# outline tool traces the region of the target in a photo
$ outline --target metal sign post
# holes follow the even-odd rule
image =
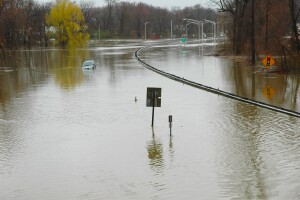
[[[169,117],[169,123],[170,133],[170,137],[172,135],[171,131],[172,127],[172,115],[169,115],[168,119]]]
[[[154,90],[152,94],[153,94],[152,97],[153,101],[152,102],[152,121],[151,125],[153,128],[154,120],[154,115],[155,101],[156,91]]]
[[[154,120],[154,107],[161,107],[161,88],[147,88],[147,92],[146,105],[148,107],[152,107],[152,121],[151,125],[153,128]]]

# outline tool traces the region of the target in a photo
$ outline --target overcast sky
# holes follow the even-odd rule
[[[119,1],[136,2],[141,2],[157,7],[161,7],[170,9],[174,7],[184,8],[185,7],[189,6],[193,6],[197,4],[201,4],[204,7],[211,7],[212,3],[211,5],[210,0],[121,0]],[[82,1],[93,2],[97,6],[104,6],[105,4],[105,0],[84,0]],[[43,2],[55,2],[55,0],[38,0],[36,1]],[[76,2],[80,2],[82,0],[75,0]],[[73,0],[72,0],[70,1],[75,1]]]

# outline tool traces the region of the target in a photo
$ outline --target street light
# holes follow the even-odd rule
[[[190,22],[186,24],[186,34],[186,38],[188,38],[188,27],[187,26],[190,24],[192,24],[192,22]]]
[[[213,33],[214,37],[213,35],[214,39],[214,43],[216,43],[216,22],[204,19],[203,21],[207,23],[211,23],[213,26]]]
[[[147,38],[146,29],[146,25],[151,22],[146,22],[145,25],[145,41]]]
[[[183,21],[188,21],[186,22],[192,23],[198,25],[198,33],[199,37],[198,35],[199,39],[199,44],[200,42],[200,24],[201,26],[201,33],[202,45],[203,47],[203,22],[198,20],[190,19],[188,19],[184,18]]]

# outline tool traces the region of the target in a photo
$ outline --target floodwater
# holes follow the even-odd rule
[[[87,49],[67,50],[55,49],[17,52],[17,57],[8,63],[25,63],[17,69],[7,67],[0,72],[0,199],[153,199],[300,199],[300,119],[219,96],[170,80],[144,68],[135,60],[134,53],[142,44],[138,41],[125,42],[116,41],[94,45]],[[167,72],[207,85],[240,95],[299,112],[299,77],[274,73],[267,74],[261,67],[254,68],[240,65],[227,59],[203,55],[208,47],[200,51],[199,47],[175,45],[154,47],[141,52],[141,59],[154,66]],[[154,129],[151,128],[152,108],[146,107],[146,87],[162,87],[162,104],[160,108],[155,108]],[[84,59],[95,59],[97,66],[96,71],[82,71],[79,66]],[[173,115],[172,132],[171,137],[168,121],[168,115]]]

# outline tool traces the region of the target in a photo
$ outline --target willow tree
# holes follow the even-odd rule
[[[89,35],[87,32],[87,27],[85,23],[85,19],[83,14],[79,6],[72,2],[68,0],[57,0],[55,4],[50,11],[50,14],[46,16],[46,21],[48,26],[51,26],[55,28],[55,32],[56,38],[59,44],[63,46],[69,45],[71,47],[81,46],[85,44],[89,39]]]

